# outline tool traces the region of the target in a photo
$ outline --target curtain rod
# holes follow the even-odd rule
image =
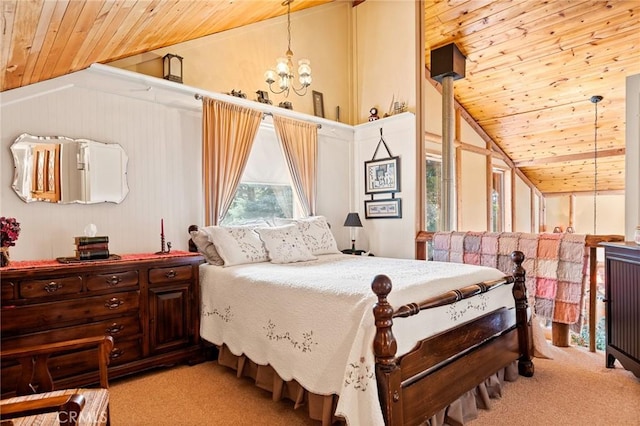
[[[202,100],[203,98],[202,94],[196,93],[195,92],[194,96],[196,100]],[[273,117],[273,113],[271,112],[263,112],[263,120],[266,116],[270,116]],[[318,123],[317,126],[318,129],[322,129],[322,125]]]

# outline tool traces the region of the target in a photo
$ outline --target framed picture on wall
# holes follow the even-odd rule
[[[367,161],[365,163],[365,194],[388,193],[400,192],[400,172],[399,174],[400,161],[399,157],[392,157],[384,159]]]
[[[392,199],[380,200],[365,200],[365,216],[367,219],[386,218],[402,218],[401,203],[401,199],[397,198]]]
[[[324,111],[323,95],[321,92],[313,91],[312,92],[313,103],[314,109],[314,115],[320,117],[325,118]]]

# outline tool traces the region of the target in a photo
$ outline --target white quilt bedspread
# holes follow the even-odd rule
[[[244,354],[259,364],[270,364],[284,380],[295,379],[308,390],[315,393],[340,395],[336,414],[343,416],[350,425],[383,425],[375,377],[372,347],[375,330],[372,308],[377,299],[371,288],[371,283],[376,274],[385,274],[391,278],[393,288],[387,300],[394,306],[420,301],[455,288],[483,281],[498,279],[504,275],[496,269],[471,265],[333,254],[321,256],[315,261],[279,265],[266,262],[224,268],[205,264],[200,267],[201,295],[201,337],[217,345],[226,344],[235,355]],[[504,306],[515,306],[509,285],[449,306],[430,310],[427,315],[395,320],[394,333],[398,341],[398,354],[406,353],[421,339]]]

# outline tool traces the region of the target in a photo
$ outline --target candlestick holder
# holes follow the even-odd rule
[[[161,233],[161,251],[154,253],[157,255],[169,254],[171,249],[171,242],[167,242],[165,245],[165,238],[164,233]],[[166,250],[165,248],[166,245]]]

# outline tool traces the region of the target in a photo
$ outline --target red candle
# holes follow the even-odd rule
[[[164,222],[162,217],[161,222],[161,236],[164,236]]]

